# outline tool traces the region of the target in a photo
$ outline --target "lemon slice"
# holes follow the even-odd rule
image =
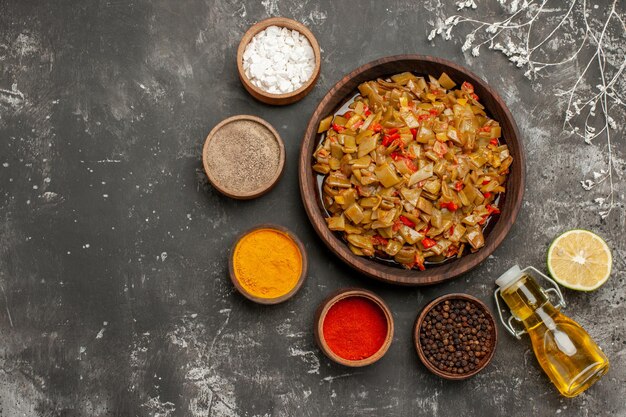
[[[566,232],[556,238],[549,248],[547,258],[548,269],[553,278],[560,284],[571,289],[583,291],[592,291],[604,284],[610,276],[612,264],[612,254],[606,242],[596,234],[586,230],[575,229]]]

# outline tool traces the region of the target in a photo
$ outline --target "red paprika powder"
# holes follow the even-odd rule
[[[348,360],[362,360],[374,355],[384,344],[388,330],[387,318],[381,308],[374,302],[364,297],[352,296],[340,300],[333,304],[326,315],[323,324],[323,335],[327,345],[336,355]]]

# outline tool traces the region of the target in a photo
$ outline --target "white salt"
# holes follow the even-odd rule
[[[253,85],[267,92],[274,94],[284,94],[297,90],[309,80],[313,73],[315,66],[315,55],[310,43],[306,37],[297,31],[275,26],[270,26],[253,37],[243,53],[243,66],[245,74]]]

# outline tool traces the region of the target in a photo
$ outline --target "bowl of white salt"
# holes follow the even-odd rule
[[[314,86],[319,76],[321,59],[319,44],[310,30],[302,24],[291,19],[280,17],[274,17],[259,22],[252,26],[244,35],[239,45],[237,56],[237,63],[240,80],[246,89],[254,98],[265,103],[275,105],[284,105],[296,102],[308,94]]]

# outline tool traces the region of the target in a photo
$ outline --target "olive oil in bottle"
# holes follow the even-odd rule
[[[564,305],[560,291],[554,282],[532,267],[522,270],[515,265],[495,281],[498,286],[495,297],[499,308],[498,293],[508,306],[513,316],[506,322],[502,321],[508,331],[517,337],[524,333],[529,333],[534,351],[540,365],[562,395],[574,398],[599,380],[609,370],[609,361],[605,355],[582,327],[559,311],[559,307]],[[555,288],[545,290],[539,286],[533,275],[538,275],[553,283]],[[547,296],[548,292],[555,292],[561,299],[557,306],[553,305]],[[513,319],[523,324],[525,330],[517,330],[513,325]]]

